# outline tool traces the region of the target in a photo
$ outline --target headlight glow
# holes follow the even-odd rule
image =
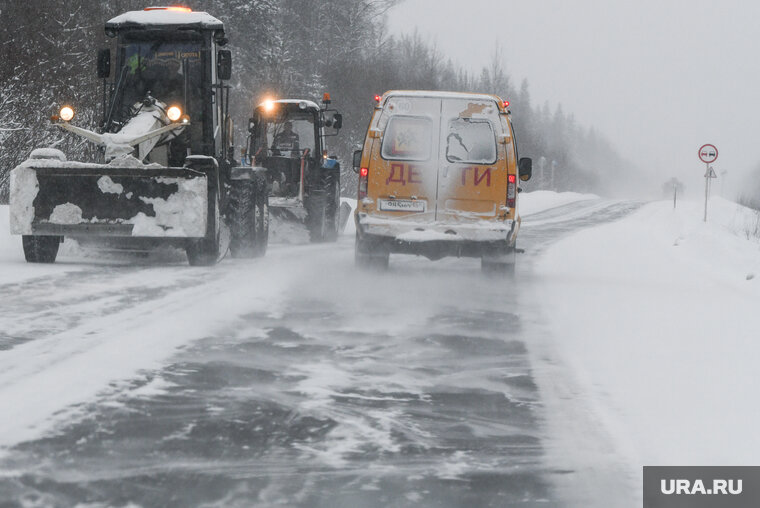
[[[74,116],[74,111],[72,107],[69,106],[65,106],[61,108],[59,115],[60,119],[66,122],[68,122],[72,120]]]
[[[170,121],[175,122],[181,119],[182,115],[182,110],[177,106],[172,106],[167,109],[166,114]]]

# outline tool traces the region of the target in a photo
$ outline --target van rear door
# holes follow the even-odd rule
[[[440,99],[426,98],[412,98],[400,96],[390,98],[385,106],[376,128],[383,133],[379,153],[382,163],[375,166],[380,170],[371,176],[370,187],[377,189],[376,214],[396,218],[412,218],[416,221],[434,221],[436,211],[436,194],[438,186],[440,114]]]
[[[507,174],[506,146],[498,141],[503,136],[498,107],[495,101],[486,99],[443,99],[442,106],[438,160],[440,169],[437,193],[437,220],[448,222],[472,222],[482,220],[495,219],[503,214],[502,207],[506,204]]]

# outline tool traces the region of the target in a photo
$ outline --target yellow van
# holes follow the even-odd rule
[[[387,268],[390,252],[422,255],[434,260],[447,256],[480,257],[483,271],[510,271],[514,269],[517,236],[520,225],[518,206],[519,181],[528,181],[532,172],[531,158],[518,159],[517,145],[508,110],[508,103],[493,95],[423,91],[390,91],[375,97],[377,102],[362,149],[354,153],[354,169],[359,175],[358,202],[355,214],[356,230],[355,260],[358,266]]]

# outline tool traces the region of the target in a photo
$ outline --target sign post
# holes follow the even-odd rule
[[[705,197],[704,218],[704,222],[707,222],[707,212],[709,192],[709,184],[711,178],[716,178],[717,176],[710,164],[715,162],[718,157],[718,150],[713,144],[704,144],[698,151],[698,155],[701,161],[706,164],[705,183]]]

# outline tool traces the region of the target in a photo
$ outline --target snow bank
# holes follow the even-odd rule
[[[522,216],[538,213],[545,210],[565,205],[571,203],[585,200],[598,199],[599,197],[593,194],[583,194],[572,192],[562,192],[560,193],[552,191],[539,190],[537,191],[521,193],[519,197],[519,211]]]
[[[356,232],[354,217],[354,213],[356,209],[357,203],[356,199],[341,197],[340,199],[341,203],[347,203],[351,208],[349,216],[346,225],[345,229],[343,231],[343,235],[345,235],[353,237]]]
[[[0,205],[0,261],[11,261],[21,255],[21,236],[12,236],[9,229],[10,215],[9,206],[5,205]]]
[[[756,312],[760,299],[760,241],[746,234],[759,220],[753,211],[716,197],[710,203],[709,223],[702,222],[702,203],[682,201],[674,211],[671,202],[651,203],[623,220],[573,234],[551,246],[537,262],[535,297],[544,304],[555,344],[585,394],[574,394],[577,406],[590,395],[592,419],[607,427],[632,476],[639,477],[642,465],[753,465],[760,454],[760,441],[755,436],[760,423],[760,406],[756,403],[757,361],[760,356],[760,313]],[[582,455],[570,436],[563,449]]]

